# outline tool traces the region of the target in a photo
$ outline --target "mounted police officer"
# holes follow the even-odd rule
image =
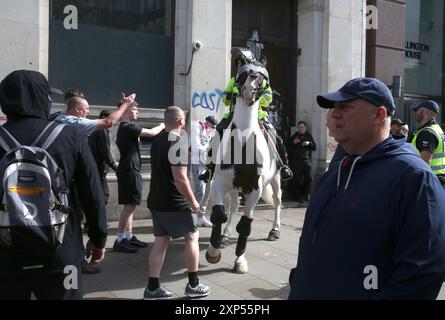
[[[444,134],[442,129],[439,124],[437,124],[435,119],[440,111],[439,105],[435,101],[427,100],[429,101],[424,101],[412,109],[416,115],[416,121],[421,125],[420,129],[415,132],[411,142],[418,151],[421,157],[431,168],[444,186],[445,184],[445,149],[443,136]]]
[[[229,112],[226,113],[216,129],[221,139],[224,131],[228,127],[232,120],[236,103],[236,98],[239,94],[238,79],[248,70],[243,67],[253,63],[259,64],[250,50],[236,47],[232,49],[231,53],[236,69],[236,76],[231,78],[226,88],[222,97],[223,103],[229,107]],[[282,138],[277,133],[267,116],[267,109],[272,101],[273,92],[269,84],[269,76],[266,68],[262,66],[264,79],[261,88],[260,107],[258,111],[258,117],[269,134],[273,136],[276,140],[276,150],[272,150],[276,157],[280,172],[281,179],[284,181],[290,180],[293,176],[292,172],[288,166],[288,159]],[[206,182],[210,180],[214,172],[214,164],[210,163],[204,171],[200,174],[199,179]]]

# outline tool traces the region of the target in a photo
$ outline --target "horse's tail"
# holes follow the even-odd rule
[[[269,182],[263,189],[262,195],[261,196],[264,201],[269,204],[274,205],[273,194],[273,190],[271,185]]]

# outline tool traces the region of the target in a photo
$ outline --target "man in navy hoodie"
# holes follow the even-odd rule
[[[348,82],[339,91],[318,96],[317,101],[322,108],[333,109],[332,114],[336,129],[333,137],[342,145],[348,154],[323,176],[316,192],[310,200],[299,245],[298,262],[290,277],[291,290],[289,299],[435,299],[440,291],[445,273],[445,191],[431,169],[403,142],[390,138],[390,125],[395,106],[390,90],[380,80],[369,78],[358,78]]]

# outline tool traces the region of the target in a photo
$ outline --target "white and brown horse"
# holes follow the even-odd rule
[[[236,257],[234,271],[238,273],[246,273],[248,269],[247,261],[245,257],[247,240],[251,232],[251,227],[255,207],[260,197],[269,202],[275,207],[275,220],[273,228],[269,235],[269,239],[275,240],[279,237],[281,198],[281,184],[278,165],[273,152],[274,147],[269,148],[268,142],[274,144],[273,137],[267,140],[260,126],[258,119],[259,98],[261,97],[263,80],[268,78],[267,72],[259,63],[252,63],[240,68],[236,80],[239,88],[239,93],[236,99],[236,106],[232,120],[227,130],[225,130],[217,151],[212,153],[217,157],[212,159],[216,165],[214,179],[207,207],[212,210],[211,219],[213,226],[209,247],[206,253],[207,262],[216,263],[221,259],[221,234],[222,224],[228,220],[223,201],[228,194],[231,199],[231,220],[238,209],[238,192],[244,192],[246,199],[245,211],[236,228],[239,235],[236,248]]]

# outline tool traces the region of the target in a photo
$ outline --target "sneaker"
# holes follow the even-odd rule
[[[97,264],[88,263],[87,261],[83,261],[81,265],[81,273],[84,274],[96,274],[101,272],[101,269],[99,265]]]
[[[134,236],[129,240],[128,240],[130,244],[136,247],[143,248],[147,247],[149,243],[141,241],[136,238],[136,236]]]
[[[213,227],[213,224],[209,221],[207,220],[205,216],[201,215],[203,216],[200,215],[197,220],[196,226],[199,227],[204,227],[209,228]]]
[[[160,287],[153,291],[148,290],[148,288],[145,288],[144,292],[143,297],[144,300],[153,299],[169,299],[173,297],[173,294],[170,292]]]
[[[126,239],[124,239],[120,242],[116,239],[113,246],[113,250],[117,252],[132,253],[136,253],[138,250],[138,248],[134,246]]]
[[[185,295],[192,298],[203,297],[204,297],[210,294],[211,291],[209,287],[202,284],[198,284],[196,287],[192,288],[189,283],[186,286],[185,291]]]
[[[282,181],[287,181],[293,178],[293,174],[289,167],[285,165],[280,169],[280,176]]]

